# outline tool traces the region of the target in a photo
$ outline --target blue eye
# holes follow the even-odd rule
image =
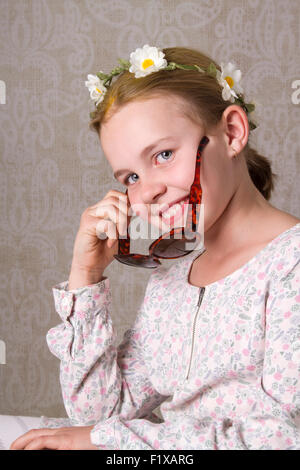
[[[164,161],[168,160],[170,158],[173,152],[169,150],[165,151],[164,151],[158,154],[157,157],[158,159],[159,155],[167,154],[171,154],[170,156],[163,157]]]
[[[163,158],[163,160],[164,162],[168,160],[172,157],[173,152],[169,150],[165,151],[163,151],[159,153],[156,157],[157,158],[161,155],[165,154],[165,156]],[[132,182],[134,183],[130,183],[130,178],[134,176],[138,178],[138,175],[134,173],[132,173],[125,177],[124,182],[125,185],[129,184],[133,184],[137,181],[135,180]]]
[[[127,184],[128,184],[129,180],[132,176],[137,176],[137,174],[133,173],[129,175],[125,178],[125,179],[124,183]],[[134,182],[136,182],[135,180]]]

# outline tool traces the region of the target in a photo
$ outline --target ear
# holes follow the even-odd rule
[[[222,119],[224,132],[226,139],[228,147],[229,153],[232,154],[232,158],[236,154],[240,153],[246,145],[248,141],[249,133],[249,125],[247,115],[241,107],[237,105],[231,105],[226,108],[223,113]]]

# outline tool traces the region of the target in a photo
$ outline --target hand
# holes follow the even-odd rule
[[[130,219],[129,210],[130,206],[128,196],[121,192],[114,190],[110,190],[101,201],[92,206],[85,209],[81,216],[80,226],[74,244],[73,253],[72,268],[88,273],[103,273],[105,269],[114,259],[114,254],[118,254],[118,234],[126,235]]]
[[[97,447],[92,444],[90,438],[90,432],[94,426],[76,426],[72,427],[52,428],[33,429],[21,436],[12,443],[9,450],[41,450],[45,449],[56,450],[98,450]]]

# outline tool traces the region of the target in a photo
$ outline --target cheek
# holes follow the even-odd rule
[[[211,168],[207,169],[203,169],[202,176],[200,180],[202,188],[202,203],[204,207],[205,220],[208,222],[217,218],[221,215],[227,206],[234,192],[234,189],[231,175],[226,172],[226,168],[216,170]]]
[[[174,174],[171,181],[172,181],[172,185],[179,187],[183,188],[181,189],[189,190],[195,178],[195,166],[189,162],[184,162],[178,169]],[[200,170],[201,172],[201,167]]]
[[[223,191],[225,185],[228,180],[227,170],[226,166],[221,163],[223,162],[217,161],[214,157],[214,155],[210,155],[209,158],[203,159],[200,169],[200,181],[202,188],[204,197],[205,193],[211,197]]]

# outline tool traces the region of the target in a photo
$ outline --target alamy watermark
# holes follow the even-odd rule
[[[2,340],[0,340],[0,365],[6,364],[6,346],[4,341]]]
[[[300,80],[294,80],[292,83],[292,88],[296,90],[292,93],[291,102],[296,105],[300,104]]]
[[[6,104],[6,85],[4,81],[2,80],[0,80],[0,104]]]
[[[128,214],[131,218],[129,225],[127,229],[131,240],[145,239],[144,240],[159,238],[164,233],[164,239],[172,238],[180,240],[184,237],[186,241],[185,248],[193,250],[198,248],[204,241],[204,204],[195,204],[195,215],[194,226],[191,225],[192,204],[185,203],[184,205],[177,204],[173,206],[172,211],[166,210],[167,215],[162,216],[159,211],[162,207],[158,204],[152,204],[150,207],[150,215],[145,214],[145,205],[141,204],[135,204],[129,207]],[[99,239],[113,238],[126,239],[127,235],[117,235],[117,229],[124,225],[124,216],[120,207],[115,225],[111,223],[103,233],[104,220],[100,220],[96,228],[97,235]],[[95,216],[103,217],[107,216],[100,207],[96,209]],[[195,249],[195,231],[200,237],[200,242]],[[172,228],[183,228],[183,234],[181,230],[177,230],[171,235]]]

